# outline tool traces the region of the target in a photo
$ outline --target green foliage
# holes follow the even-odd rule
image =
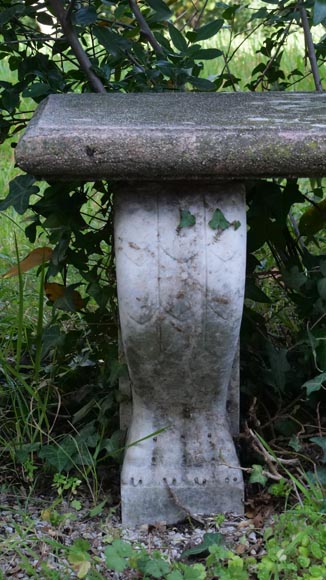
[[[209,550],[209,547],[214,544],[218,544],[223,543],[223,536],[219,533],[205,533],[202,542],[194,547],[188,549],[182,553],[182,558],[196,557],[201,556],[205,556]]]

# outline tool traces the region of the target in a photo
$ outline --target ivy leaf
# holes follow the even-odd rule
[[[210,220],[208,224],[211,229],[216,230],[223,231],[231,226],[231,222],[228,221],[221,210],[217,208],[214,212],[212,219]]]
[[[187,558],[191,557],[193,558],[198,556],[202,557],[208,555],[209,551],[209,547],[213,545],[221,545],[223,542],[223,538],[222,534],[218,532],[208,533],[204,534],[202,542],[198,545],[194,546],[194,547],[184,551],[181,555],[182,558]]]
[[[195,225],[196,221],[196,219],[194,215],[188,210],[180,210],[180,220],[179,224],[177,228],[178,231],[183,228],[187,227],[191,227]]]
[[[307,392],[307,396],[308,396],[312,393],[318,391],[323,387],[323,383],[325,383],[326,381],[326,372],[325,372],[318,375],[312,379],[305,382],[302,386],[302,388],[306,388]]]
[[[44,329],[42,336],[42,358],[47,354],[48,354],[51,349],[57,348],[63,346],[65,339],[65,335],[61,332],[59,324],[53,324]]]
[[[9,193],[5,200],[0,201],[0,211],[3,211],[12,205],[16,211],[21,215],[25,213],[25,212],[29,206],[29,200],[30,196],[39,192],[39,188],[37,186],[33,185],[35,181],[35,177],[28,175],[19,175],[10,182],[9,189]]]
[[[326,0],[315,0],[314,6],[313,17],[313,25],[317,25],[321,23],[322,21],[326,19]]]
[[[252,466],[252,472],[250,476],[249,481],[251,483],[258,483],[264,486],[267,482],[267,478],[263,473],[263,468],[261,465],[255,464],[253,465]]]
[[[38,455],[40,459],[45,459],[46,463],[54,467],[60,473],[63,471],[67,471],[73,467],[74,463],[73,457],[76,453],[76,445],[74,441],[71,437],[66,437],[62,443],[58,444],[48,445],[44,445],[39,452]]]

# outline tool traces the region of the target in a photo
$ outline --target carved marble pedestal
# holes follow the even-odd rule
[[[243,299],[245,260],[245,216],[244,181],[264,177],[322,177],[326,175],[326,93],[171,93],[51,95],[42,102],[15,151],[17,165],[33,175],[51,180],[92,181],[108,178],[116,195],[115,238],[122,340],[133,389],[133,412],[122,475],[122,518],[125,525],[163,521],[173,523],[190,513],[242,512],[243,481],[231,435],[237,431],[237,396],[238,388],[236,356]],[[217,208],[230,223],[240,221],[240,227],[214,230],[208,224]],[[179,228],[181,210],[189,211],[197,220],[191,227]]]
[[[119,306],[122,341],[132,383],[133,411],[122,475],[122,520],[127,525],[163,521],[172,523],[184,518],[187,512],[209,514],[227,511],[243,512],[243,481],[231,433],[232,411],[228,413],[228,400],[231,408],[233,391],[229,392],[233,363],[237,350],[244,292],[246,223],[244,189],[240,183],[153,183],[119,186],[116,196],[115,242]],[[229,222],[240,222],[239,229],[214,230],[208,225],[216,209],[220,209]],[[182,228],[178,227],[182,210],[189,211],[196,219],[195,225]]]

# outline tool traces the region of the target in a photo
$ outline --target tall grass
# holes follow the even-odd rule
[[[223,28],[214,39],[204,43],[205,48],[213,47],[222,50],[227,60],[232,54],[233,56],[226,68],[225,58],[221,57],[205,62],[202,74],[205,78],[210,77],[214,78],[224,72],[229,72],[241,80],[236,85],[236,90],[249,90],[246,86],[250,79],[252,71],[256,66],[262,62],[267,62],[267,59],[260,54],[260,49],[264,41],[265,35],[260,31],[251,34],[250,32],[238,34],[234,34],[231,29]],[[290,90],[301,91],[314,91],[315,87],[310,68],[309,61],[306,56],[306,51],[303,33],[300,28],[289,35],[282,49],[282,54],[281,66],[286,76],[295,70],[299,70],[303,76],[293,76],[292,79],[293,84]],[[319,26],[312,29],[314,36],[314,41],[318,41],[325,32],[323,26]],[[234,90],[232,86],[224,90]]]

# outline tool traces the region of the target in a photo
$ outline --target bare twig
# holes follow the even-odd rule
[[[88,56],[84,50],[72,25],[70,17],[75,1],[75,0],[71,1],[69,8],[66,11],[61,0],[48,0],[49,4],[51,7],[62,28],[64,35],[79,63],[81,68],[85,74],[95,92],[100,93],[107,93],[101,81],[92,69],[92,65]]]
[[[177,496],[167,482],[165,482],[165,484],[172,499],[176,505],[181,510],[185,512],[185,513],[190,519],[195,521],[201,524],[205,524],[205,520],[198,515],[197,514],[193,514],[189,509],[182,505],[182,504]]]
[[[164,53],[163,49],[156,39],[151,30],[140,10],[136,0],[129,0],[129,5],[138,23],[140,30],[143,35],[147,40],[157,54],[162,54]]]
[[[228,75],[229,73],[229,78],[234,92],[238,91],[233,80],[231,71],[230,70],[229,66],[228,61],[225,54],[224,55],[224,51],[222,51],[222,54],[224,61],[225,64],[224,67],[227,71]]]
[[[323,92],[321,80],[319,73],[317,61],[316,54],[313,41],[308,19],[306,10],[304,6],[300,0],[298,6],[301,18],[307,50],[311,68],[311,70],[314,80],[316,91]]]
[[[271,67],[278,56],[283,46],[292,24],[292,20],[291,19],[284,31],[280,41],[276,50],[274,54],[267,63],[264,70],[263,71],[254,84],[254,85],[255,90],[258,86],[260,82],[262,82],[266,74]]]
[[[208,0],[205,0],[203,5],[196,19],[196,21],[194,25],[194,30],[196,30],[199,26],[204,13],[208,3]]]
[[[299,462],[296,458],[292,459],[286,459],[275,457],[268,452],[262,444],[260,440],[252,430],[253,429],[248,429],[249,434],[252,438],[254,447],[257,452],[264,458],[270,469],[272,473],[276,473],[275,466],[272,464],[277,463],[283,465],[295,465]]]

